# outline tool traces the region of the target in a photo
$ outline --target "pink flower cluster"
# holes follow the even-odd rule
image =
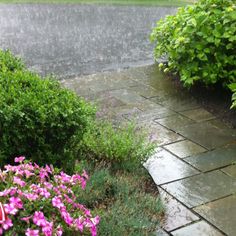
[[[82,175],[76,174],[71,176],[63,172],[55,171],[53,166],[49,166],[41,167],[34,163],[25,161],[25,157],[18,157],[14,161],[19,165],[5,165],[4,170],[0,170],[0,202],[4,203],[5,212],[8,216],[6,220],[0,224],[0,236],[6,231],[12,232],[12,235],[24,234],[27,236],[37,236],[41,235],[50,236],[61,236],[66,231],[75,232],[77,231],[81,234],[90,232],[92,236],[97,236],[97,226],[99,223],[99,216],[92,217],[91,211],[83,205],[77,202],[78,196],[74,192],[80,188],[85,189],[88,176],[85,170]]]

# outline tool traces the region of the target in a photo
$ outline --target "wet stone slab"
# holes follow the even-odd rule
[[[191,98],[188,98],[188,96],[179,95],[178,91],[174,91],[170,96],[168,93],[163,96],[158,96],[150,99],[152,100],[152,101],[162,105],[168,108],[178,112],[184,111],[196,108],[200,107],[199,106],[195,100]]]
[[[204,172],[220,168],[225,166],[230,165],[236,162],[236,145],[226,145],[225,147],[216,149],[212,151],[210,151],[196,155],[194,155],[185,159],[186,163],[187,162],[198,169]]]
[[[210,150],[219,147],[223,146],[225,144],[232,142],[236,140],[236,131],[232,129],[223,127],[219,124],[211,123],[211,121],[206,121],[208,122],[197,123],[178,128],[176,130],[178,133],[198,144]]]
[[[199,217],[192,212],[183,205],[177,201],[163,190],[160,187],[159,190],[160,196],[165,206],[165,214],[164,219],[161,225],[163,229],[164,229],[168,232],[169,232],[183,226],[193,222],[199,220]]]
[[[185,139],[181,136],[170,130],[169,130],[154,122],[149,121],[145,121],[143,122],[137,123],[137,125],[144,128],[150,135],[150,141],[156,142],[159,146],[160,146],[172,143],[178,141]]]
[[[154,97],[160,95],[161,92],[151,87],[151,86],[140,84],[139,86],[135,86],[130,89],[133,91],[134,91],[140,95],[146,98],[149,98]]]
[[[220,170],[222,171],[228,175],[232,177],[236,178],[236,164],[234,161],[234,164],[229,166],[222,169]]]
[[[156,154],[155,154],[150,158],[148,160],[145,164],[145,166],[151,175],[155,183],[158,185],[166,183],[180,179],[198,174],[199,172],[173,155],[166,151],[161,148],[157,150]]]
[[[90,86],[91,89],[96,92],[100,92],[110,90],[114,90],[126,88],[130,86],[134,86],[138,84],[134,81],[130,80],[122,80],[114,78],[110,78],[112,79],[102,79],[94,81]]]
[[[232,195],[232,196],[227,197],[198,207],[193,209],[195,210],[195,211],[205,218],[214,225],[215,225],[227,235],[230,236],[235,236],[236,228],[235,220],[236,212],[236,195]]]
[[[164,146],[165,148],[166,149],[176,155],[181,158],[184,158],[195,154],[202,153],[207,151],[206,149],[188,140],[183,140],[185,141],[182,141],[171,144]]]
[[[155,234],[157,236],[167,236],[170,234],[166,233],[163,229],[158,229]]]
[[[179,114],[159,119],[156,119],[155,121],[160,124],[172,130],[176,130],[178,128],[189,125],[195,123],[194,121]]]
[[[125,103],[124,103],[118,99],[111,96],[109,96],[104,98],[98,99],[96,99],[95,102],[96,106],[100,108],[107,109],[109,109],[119,107],[125,106]]]
[[[194,223],[180,229],[176,230],[170,233],[174,236],[191,236],[189,235],[196,236],[222,236],[224,235],[215,228],[206,222],[204,221],[201,221]]]
[[[144,111],[135,115],[136,116],[128,115],[125,117],[129,120],[136,120],[136,122],[149,121],[153,121],[158,118],[166,117],[171,116],[176,114],[172,111],[164,107],[159,106],[161,107],[153,109],[152,109]],[[142,105],[136,105],[141,108],[142,108]]]
[[[220,171],[214,171],[194,176],[181,180],[170,183],[162,186],[165,190],[187,206],[191,208],[227,196],[235,192],[236,190],[236,180],[226,175]]]
[[[199,122],[213,119],[216,117],[214,116],[210,113],[204,109],[203,108],[199,108],[197,109],[189,110],[181,112],[181,114],[197,122]]]
[[[133,91],[132,91],[128,89],[118,89],[120,90],[116,90],[110,91],[110,94],[114,97],[120,100],[124,103],[128,105],[133,105],[138,106],[136,105],[144,104],[144,105],[149,103],[149,101],[143,97],[139,95]]]

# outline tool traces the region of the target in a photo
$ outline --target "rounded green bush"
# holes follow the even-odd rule
[[[1,165],[9,162],[9,158],[21,155],[25,155],[40,164],[52,164],[67,170],[72,170],[74,165],[74,159],[77,145],[80,141],[89,123],[95,112],[93,108],[71,91],[61,88],[59,82],[46,78],[42,79],[39,75],[26,70],[16,70],[15,72],[7,71],[0,73],[0,151]]]
[[[191,86],[196,82],[201,82],[207,85],[214,84],[219,82],[226,86],[236,81],[236,5],[234,0],[200,0],[194,5],[179,9],[176,15],[166,17],[165,19],[158,22],[151,35],[151,40],[157,43],[155,50],[155,57],[158,58],[164,55],[168,57],[168,62],[167,67],[170,71],[179,73],[181,81],[187,86]]]
[[[25,69],[25,66],[21,59],[15,56],[8,50],[1,50],[0,48],[0,72],[9,71],[21,70]]]

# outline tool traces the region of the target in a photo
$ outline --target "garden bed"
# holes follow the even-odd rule
[[[51,77],[43,78],[27,69],[21,60],[12,55],[10,51],[0,51],[0,95],[1,99],[0,120],[0,158],[1,162],[0,177],[0,203],[3,203],[8,216],[2,223],[0,220],[0,234],[9,235],[20,235],[24,234],[37,236],[42,235],[48,236],[57,235],[87,235],[91,233],[93,236],[100,235],[150,235],[154,234],[162,218],[164,211],[155,185],[143,165],[143,164],[155,150],[156,144],[150,143],[148,134],[138,128],[132,123],[127,123],[114,127],[112,123],[96,120],[95,115],[96,108],[69,90],[61,87],[58,81]],[[23,154],[34,163],[24,161]],[[22,155],[16,159],[12,157]],[[8,165],[14,163],[14,166]]]
[[[80,201],[91,209],[94,215],[99,215],[101,219],[98,229],[98,235],[131,235],[135,236],[140,235],[155,235],[155,232],[164,215],[164,209],[159,197],[157,187],[145,169],[141,167],[133,172],[125,172],[121,170],[115,172],[107,168],[96,167],[86,163],[84,167],[89,170],[90,175],[91,175],[85,191],[80,193]]]

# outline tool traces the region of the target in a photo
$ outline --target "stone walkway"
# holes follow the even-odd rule
[[[186,91],[176,87],[170,79],[165,77],[158,71],[157,66],[149,66],[117,72],[110,72],[71,79],[62,81],[63,85],[71,89],[88,100],[94,102],[100,107],[98,116],[118,123],[127,120],[136,120],[137,124],[149,128],[152,139],[159,143],[159,147],[156,153],[145,165],[152,176],[159,189],[166,206],[166,218],[158,232],[158,236],[168,235],[179,236],[214,236],[227,235],[232,236],[236,235],[236,226],[235,222],[236,208],[236,166],[236,130],[231,129],[224,124],[220,120],[202,108]]]

